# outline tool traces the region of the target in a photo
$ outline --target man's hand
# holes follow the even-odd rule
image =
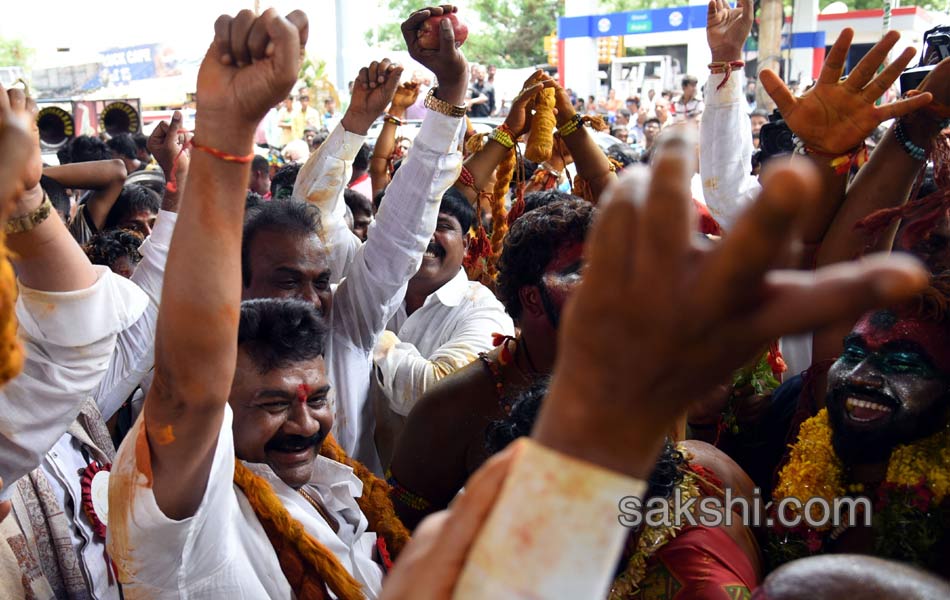
[[[919,93],[930,93],[933,99],[931,104],[908,115],[903,121],[905,130],[912,141],[925,148],[930,146],[933,137],[939,134],[945,113],[950,104],[950,57],[940,62],[926,77],[921,83],[918,89]]]
[[[465,491],[453,501],[449,509],[429,516],[416,529],[412,539],[399,557],[393,570],[386,579],[380,600],[398,600],[410,598],[417,600],[448,600],[452,595],[469,551],[497,499],[512,462],[515,450],[513,445],[491,458],[466,482]]]
[[[506,118],[505,123],[511,131],[515,140],[530,129],[533,115],[528,107],[542,89],[556,86],[555,82],[541,71],[537,71],[526,80],[523,89],[512,102],[509,114]]]
[[[23,192],[36,187],[42,172],[42,164],[38,139],[34,134],[35,119],[31,113],[26,110],[26,100],[21,90],[7,90],[0,85],[0,154],[3,158],[1,167],[3,172],[0,178],[0,223],[5,222],[7,217],[19,211],[17,205]],[[34,173],[38,161],[41,174]]]
[[[198,141],[232,154],[246,154],[248,150],[246,138],[251,139],[259,122],[273,106],[287,97],[297,79],[303,51],[308,35],[308,23],[306,15],[300,11],[294,11],[285,18],[281,17],[271,8],[258,17],[251,10],[242,10],[234,18],[223,14],[215,23],[215,38],[199,69],[197,85],[199,104],[197,119]]]
[[[457,12],[457,8],[451,4],[422,9],[415,12],[400,26],[411,57],[434,73],[438,81],[437,97],[446,102],[459,106],[464,105],[467,93],[468,64],[461,50],[456,47],[453,28],[449,19],[444,19],[440,26],[440,46],[438,50],[430,50],[421,47],[418,40],[418,30],[428,17]]]
[[[391,63],[389,59],[385,59],[379,62],[374,61],[367,67],[361,69],[354,83],[351,101],[342,121],[345,130],[358,135],[366,135],[370,126],[386,109],[393,98],[403,70],[401,66]]]
[[[750,34],[754,19],[754,7],[751,0],[738,0],[736,8],[731,8],[727,0],[710,0],[708,7],[706,28],[707,40],[714,62],[730,62],[740,60],[742,56],[742,49]]]
[[[390,113],[397,118],[402,118],[406,110],[417,101],[420,90],[418,82],[407,82],[397,87],[390,109]]]
[[[645,167],[624,175],[600,203],[603,208],[588,238],[585,278],[564,309],[553,381],[533,434],[541,444],[644,480],[651,473],[665,433],[692,401],[725,380],[772,339],[821,327],[907,298],[925,286],[929,277],[917,261],[907,257],[889,256],[842,264],[813,273],[772,271],[771,266],[789,249],[799,221],[819,198],[816,168],[801,160],[765,171],[761,198],[746,210],[729,236],[713,249],[696,246],[689,182],[695,157],[692,141],[665,144],[656,157],[651,176]]]
[[[171,122],[161,121],[149,137],[147,141],[147,149],[153,155],[165,174],[166,180],[170,176],[177,156],[178,162],[175,174],[181,179],[181,174],[187,172],[189,163],[190,153],[183,150],[186,140],[186,133],[181,130],[182,118],[180,111],[175,110]]]
[[[892,63],[875,75],[900,37],[896,31],[891,31],[866,54],[845,79],[840,79],[853,35],[853,29],[844,28],[828,54],[817,83],[800,98],[795,98],[776,73],[767,69],[760,74],[760,80],[790,128],[810,149],[833,155],[841,155],[858,146],[882,121],[907,114],[928,104],[933,97],[928,93],[876,107],[876,102],[900,75],[915,54],[915,48],[908,48]]]

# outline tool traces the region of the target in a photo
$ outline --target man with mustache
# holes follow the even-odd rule
[[[198,72],[199,108],[189,177],[182,204],[182,216],[170,252],[155,345],[155,377],[142,414],[119,450],[110,481],[109,552],[129,597],[350,598],[375,598],[380,590],[382,567],[409,537],[386,498],[386,486],[355,461],[350,461],[329,435],[334,419],[328,372],[341,361],[330,341],[343,330],[358,340],[372,337],[373,324],[344,293],[352,285],[354,297],[391,284],[387,265],[411,275],[429,237],[411,229],[435,226],[437,200],[455,178],[460,161],[461,107],[465,91],[466,60],[455,47],[451,29],[442,28],[440,51],[421,50],[416,31],[429,16],[456,9],[444,6],[414,12],[402,26],[411,53],[439,75],[438,105],[426,118],[413,149],[391,185],[393,201],[380,212],[379,222],[401,226],[403,236],[384,236],[361,247],[333,307],[292,298],[240,300],[248,291],[286,283],[287,296],[314,289],[311,274],[285,269],[276,253],[242,264],[243,207],[256,125],[272,105],[288,93],[296,79],[308,29],[306,17],[299,10],[282,19],[271,8],[258,17],[247,10],[217,19],[214,40]],[[291,234],[312,269],[322,255],[319,236],[310,229],[313,238]],[[211,226],[218,249],[213,264],[193,259],[206,244]],[[406,193],[422,180],[437,188],[432,196]],[[250,245],[259,244],[266,230],[259,230]],[[358,85],[371,87],[365,70]]]
[[[892,309],[867,313],[844,340],[844,350],[829,371],[825,408],[802,424],[787,463],[780,472],[773,498],[777,501],[793,496],[804,502],[810,497],[849,496],[870,498],[875,505],[867,528],[862,520],[843,529],[804,524],[790,528],[780,525],[772,530],[768,556],[773,565],[816,552],[871,554],[915,564],[947,576],[948,551],[945,525],[950,509],[945,497],[948,490],[946,471],[950,464],[950,349],[947,345],[950,277],[946,272],[935,276],[930,288],[915,301]]]

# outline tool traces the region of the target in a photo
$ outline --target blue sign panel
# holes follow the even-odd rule
[[[705,28],[707,8],[704,4],[678,7],[631,11],[601,15],[592,15],[581,17],[563,17],[558,19],[558,35],[560,39],[583,37],[603,37],[683,31],[693,28]]]
[[[113,84],[152,78],[156,76],[155,59],[157,44],[149,44],[134,47],[111,49],[102,53],[102,63],[107,75],[108,81]]]

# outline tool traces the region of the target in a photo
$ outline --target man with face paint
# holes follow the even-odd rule
[[[498,293],[510,315],[518,321],[521,332],[517,338],[506,340],[492,351],[482,353],[478,360],[446,378],[424,395],[409,417],[394,452],[390,472],[394,504],[402,520],[411,527],[427,514],[445,507],[467,479],[488,456],[485,444],[485,429],[494,421],[505,417],[507,400],[519,390],[551,372],[557,349],[557,331],[563,306],[580,280],[584,240],[594,218],[594,207],[589,203],[576,198],[557,201],[527,212],[510,227],[499,263]]]
[[[950,328],[947,309],[950,304],[950,273],[935,276],[930,289],[915,301],[892,309],[865,314],[844,341],[843,352],[829,369],[825,408],[802,424],[785,466],[781,469],[773,498],[777,502],[793,496],[804,502],[811,496],[844,495],[869,497],[875,504],[870,527],[852,526],[832,532],[822,528],[773,529],[767,554],[773,566],[800,556],[797,551],[870,554],[903,561],[947,575],[946,519],[950,509],[945,499],[948,443],[950,430],[950,346],[946,345]]]

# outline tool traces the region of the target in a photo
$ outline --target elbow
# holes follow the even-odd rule
[[[112,183],[124,184],[126,178],[128,174],[125,164],[121,159],[112,159],[108,161],[109,163],[109,168],[111,176]]]

